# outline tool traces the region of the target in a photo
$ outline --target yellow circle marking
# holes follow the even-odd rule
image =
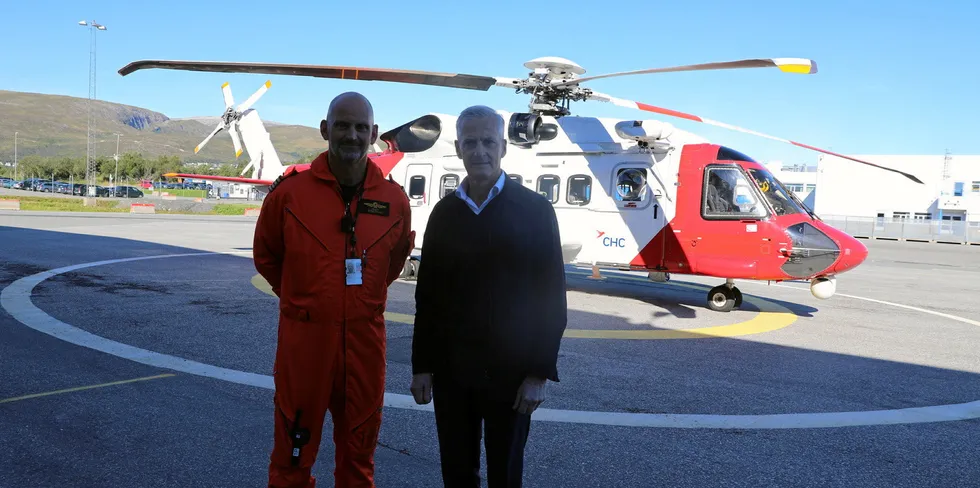
[[[788,326],[797,320],[797,316],[788,309],[776,303],[743,294],[743,301],[751,303],[762,311],[751,319],[736,324],[689,329],[659,330],[612,330],[566,329],[563,337],[572,338],[609,339],[628,339],[651,340],[712,338],[735,337],[774,331]],[[388,321],[410,325],[414,324],[414,315],[389,312],[385,312],[385,317]],[[275,296],[266,280],[261,275],[257,274],[250,280],[254,287],[271,296]],[[625,276],[617,276],[617,278],[639,281],[648,281],[640,278]],[[700,290],[699,287],[674,282],[674,285]]]
[[[385,311],[384,315],[386,320],[392,322],[413,325],[414,323],[414,315],[390,312]],[[271,286],[260,274],[256,274],[251,280],[252,285],[259,290],[273,297],[277,297],[272,290]]]

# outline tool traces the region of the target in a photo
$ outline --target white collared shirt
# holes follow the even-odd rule
[[[473,212],[478,215],[494,197],[502,191],[507,176],[505,172],[502,170],[500,175],[494,186],[490,190],[486,199],[481,205],[477,206],[476,204],[466,192],[465,188],[467,181],[466,177],[457,187],[455,191],[455,195],[466,203]]]

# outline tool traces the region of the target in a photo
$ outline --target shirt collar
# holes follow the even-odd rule
[[[501,173],[493,187],[491,188],[486,200],[488,201],[502,191],[507,176],[505,171],[501,170]],[[465,201],[469,198],[466,188],[468,180],[467,176],[457,187],[454,192],[457,197]]]

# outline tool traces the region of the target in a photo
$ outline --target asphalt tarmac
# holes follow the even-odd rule
[[[525,461],[525,486],[668,486],[672,487],[741,486],[972,486],[980,477],[975,439],[980,435],[980,306],[980,246],[864,241],[872,252],[863,266],[838,278],[837,296],[825,301],[814,299],[804,283],[737,283],[746,298],[743,308],[724,315],[704,308],[706,290],[722,280],[675,275],[669,283],[652,283],[635,273],[606,273],[601,281],[588,279],[589,269],[568,269],[569,327],[559,356],[560,383],[548,385],[548,400],[535,415]],[[271,371],[276,339],[276,300],[265,291],[249,259],[254,218],[232,217],[1,212],[0,217],[0,445],[0,487],[41,486],[265,486],[272,431]],[[433,413],[408,402],[414,284],[397,281],[390,289],[387,404],[376,457],[378,486],[441,487]],[[324,486],[332,486],[333,454],[328,414],[316,475]],[[41,276],[46,270],[101,261],[114,261]]]

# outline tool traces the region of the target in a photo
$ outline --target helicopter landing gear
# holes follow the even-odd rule
[[[738,288],[734,286],[734,280],[728,279],[725,284],[716,286],[709,291],[707,295],[707,307],[713,311],[728,312],[737,307],[740,307],[742,303],[742,293]]]

